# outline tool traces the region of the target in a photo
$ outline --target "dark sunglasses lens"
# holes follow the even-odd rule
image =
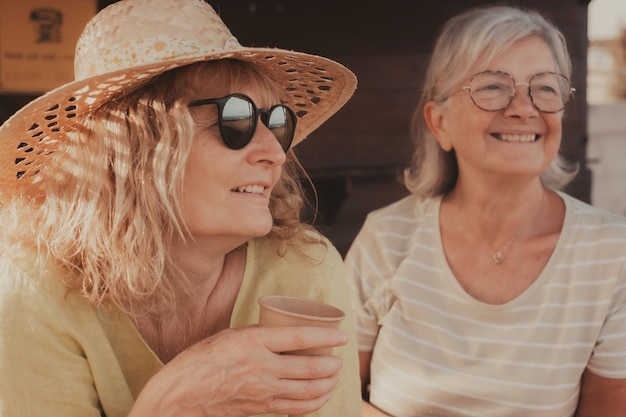
[[[255,113],[253,105],[251,102],[240,97],[232,96],[224,103],[219,121],[220,125],[220,131],[225,144],[232,149],[240,149],[246,146],[252,138],[255,127]]]
[[[283,105],[279,105],[272,108],[270,111],[266,125],[270,131],[274,134],[284,151],[288,150],[291,144],[293,138],[295,127],[295,116],[290,109]]]

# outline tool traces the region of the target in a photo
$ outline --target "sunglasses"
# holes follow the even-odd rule
[[[191,102],[188,106],[193,107],[210,104],[218,105],[218,122],[221,138],[225,145],[231,149],[236,150],[244,148],[251,140],[256,130],[259,117],[264,125],[271,131],[285,153],[289,149],[294,136],[296,123],[296,116],[290,108],[282,104],[276,105],[268,109],[258,109],[251,98],[241,93],[236,93],[221,98],[196,100]]]

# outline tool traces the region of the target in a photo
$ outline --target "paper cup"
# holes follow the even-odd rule
[[[277,326],[309,326],[339,328],[341,322],[346,314],[339,308],[317,301],[305,298],[279,295],[267,295],[259,298],[258,302],[260,306],[259,317],[259,324],[262,326],[272,327]],[[332,347],[320,348],[298,350],[284,353],[306,355],[329,355],[332,351]]]

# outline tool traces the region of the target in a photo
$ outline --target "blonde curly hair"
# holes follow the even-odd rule
[[[200,91],[215,91],[215,97],[247,87],[257,92],[260,96],[278,100],[274,82],[248,62],[227,59],[194,64],[164,73],[142,87],[102,106],[70,133],[70,141],[52,156],[41,174],[45,178],[35,194],[15,198],[0,211],[5,254],[19,244],[37,247],[41,253],[69,269],[66,284],[70,290],[79,291],[95,305],[109,301],[125,311],[161,314],[175,310],[174,282],[179,285],[183,276],[169,252],[175,240],[188,239],[180,205],[183,175],[193,136],[194,124],[188,105]],[[274,221],[268,237],[276,243],[276,250],[283,254],[298,240],[323,242],[307,231],[313,228],[301,221],[301,213],[306,203],[301,184],[306,175],[293,152],[289,149],[280,179],[271,196],[270,208]]]

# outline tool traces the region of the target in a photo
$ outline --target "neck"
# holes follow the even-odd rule
[[[189,238],[188,240],[179,242],[172,247],[172,257],[177,266],[183,273],[188,284],[199,289],[217,281],[225,268],[226,262],[229,257],[246,246],[245,241],[227,242],[221,242],[216,238],[207,239],[197,238]]]
[[[458,214],[456,220],[463,223],[459,226],[477,239],[479,244],[484,247],[495,265],[501,265],[512,245],[525,234],[532,232],[532,226],[543,206],[547,191],[542,187],[538,190],[513,196],[508,200],[499,195],[494,199],[478,198],[469,194],[458,193],[450,195]]]
[[[459,183],[445,198],[457,208],[458,214],[462,213],[472,225],[483,230],[488,234],[496,234],[503,229],[514,228],[523,222],[542,201],[547,190],[543,186],[538,179],[531,182],[512,183],[506,186],[499,187],[495,184],[470,184],[459,179]]]
[[[141,315],[133,317],[139,331],[148,344],[165,363],[192,344],[230,326],[232,312],[241,284],[245,267],[246,245],[242,246],[222,256],[207,257],[206,259],[199,258],[203,254],[191,251],[176,259],[186,276],[180,279],[180,283],[176,289],[178,301],[176,310],[170,314],[158,316]]]

